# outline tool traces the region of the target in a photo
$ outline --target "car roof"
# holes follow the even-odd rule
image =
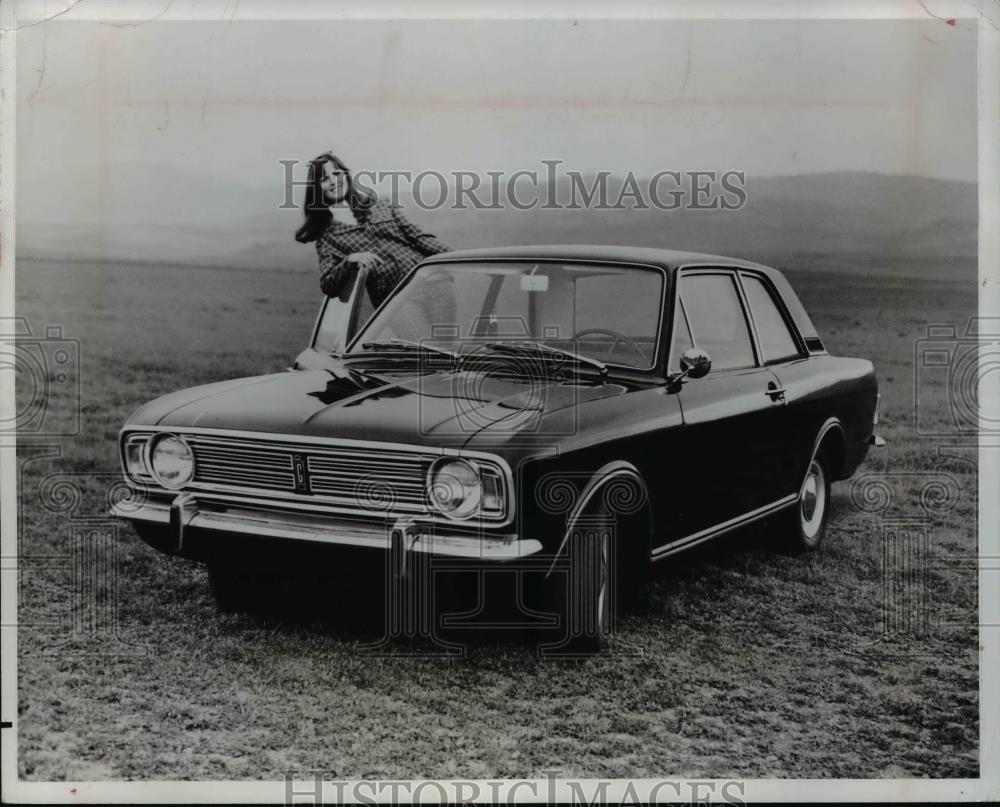
[[[423,264],[438,262],[465,260],[547,260],[624,262],[656,266],[669,270],[679,267],[700,265],[752,269],[768,277],[783,299],[802,336],[807,339],[818,338],[815,327],[791,286],[781,272],[775,268],[749,261],[723,256],[687,251],[620,245],[541,245],[511,246],[458,250],[440,253],[424,259]]]
[[[685,265],[702,264],[732,266],[756,269],[769,274],[778,272],[773,268],[736,258],[688,251],[620,245],[535,245],[496,247],[458,250],[439,253],[424,260],[426,261],[467,259],[471,260],[490,259],[532,260],[530,259],[608,261],[642,263],[670,269]]]

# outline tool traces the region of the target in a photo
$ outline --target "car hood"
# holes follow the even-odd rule
[[[284,372],[193,387],[158,398],[134,412],[128,424],[178,428],[206,428],[436,445],[460,445],[498,421],[528,429],[545,415],[573,405],[624,393],[627,387],[587,378],[560,382],[476,372],[439,371],[417,374],[359,374],[347,369]]]

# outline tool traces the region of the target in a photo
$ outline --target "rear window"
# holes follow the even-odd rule
[[[771,363],[792,359],[800,355],[799,349],[770,291],[762,280],[752,275],[741,275],[743,285],[754,322],[764,362]]]

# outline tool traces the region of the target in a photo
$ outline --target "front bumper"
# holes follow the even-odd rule
[[[180,554],[185,550],[185,537],[194,531],[244,534],[261,537],[391,551],[395,541],[406,551],[446,556],[501,561],[528,557],[541,551],[543,545],[537,540],[519,540],[516,535],[500,535],[471,532],[452,531],[438,524],[425,524],[410,518],[379,522],[333,517],[320,512],[277,505],[250,504],[219,495],[183,493],[170,500],[123,501],[112,506],[111,514],[134,522],[160,527],[169,537],[168,545],[157,548]]]

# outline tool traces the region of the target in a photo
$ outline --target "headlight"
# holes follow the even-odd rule
[[[167,435],[157,440],[153,445],[151,453],[151,464],[153,473],[159,482],[166,487],[176,489],[190,481],[194,474],[194,458],[190,448],[181,438],[173,435]]]
[[[483,499],[483,485],[479,470],[466,460],[454,458],[443,458],[436,461],[431,467],[428,477],[428,492],[431,503],[437,510],[453,518],[460,519],[468,518],[478,512]]]

